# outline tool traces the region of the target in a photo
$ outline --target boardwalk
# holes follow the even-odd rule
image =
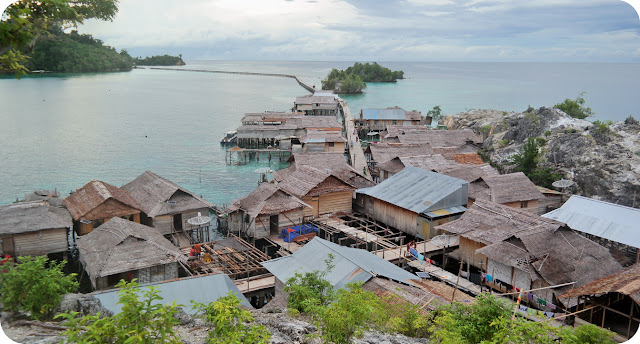
[[[457,275],[456,275],[429,263],[428,263],[415,260],[408,263],[411,267],[415,268],[445,282],[455,287],[457,281],[458,289],[468,292],[475,296],[480,293],[479,286],[474,283],[467,280],[467,279],[460,277],[458,281]]]
[[[241,293],[245,294],[251,292],[272,288],[275,286],[275,276],[269,274],[267,275],[262,275],[254,277],[247,279],[235,280],[234,283],[237,286]]]
[[[344,125],[350,150],[352,165],[358,173],[364,173],[367,179],[371,180],[371,174],[368,169],[363,150],[359,141],[357,141],[357,134],[354,134],[354,118],[347,104],[344,100],[340,99],[339,100],[344,116]]]
[[[388,261],[394,261],[401,258],[408,256],[406,246],[397,246],[397,247],[373,251],[371,252]],[[435,253],[441,253],[443,249],[443,246],[436,245],[429,241],[416,242],[416,250],[421,254],[425,256],[430,256]],[[457,236],[451,244],[446,248],[450,249],[454,248],[458,246],[458,239]]]

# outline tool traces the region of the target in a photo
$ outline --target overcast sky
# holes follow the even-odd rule
[[[90,33],[117,49],[126,49],[134,56],[156,54],[182,54],[187,59],[297,60],[428,61],[626,61],[640,62],[640,19],[632,6],[619,0],[337,0],[120,0],[118,14],[113,22],[88,21],[79,28],[82,33]]]

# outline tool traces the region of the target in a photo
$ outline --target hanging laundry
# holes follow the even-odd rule
[[[544,305],[543,306],[547,304],[546,300],[545,300],[538,298],[538,300],[537,300],[540,305]]]
[[[519,305],[519,310],[526,312],[528,309],[529,308],[523,305]]]
[[[527,293],[527,298],[529,301],[533,301],[534,295],[531,293]]]
[[[481,282],[485,282],[487,279],[487,274],[483,272],[481,272]]]
[[[549,304],[549,308],[552,310],[556,310],[556,306],[553,304]]]
[[[488,282],[492,282],[493,278],[492,275],[487,274],[486,277],[486,278]]]
[[[544,315],[548,318],[552,318],[554,317],[554,313],[552,312],[544,312]]]

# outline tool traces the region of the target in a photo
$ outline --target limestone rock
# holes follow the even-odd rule
[[[73,311],[78,312],[84,315],[93,314],[100,312],[101,316],[113,316],[112,312],[101,306],[101,301],[91,295],[69,293],[69,294],[64,295],[59,305],[54,310],[54,314],[60,313],[64,313]]]

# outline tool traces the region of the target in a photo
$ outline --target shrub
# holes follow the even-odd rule
[[[317,270],[303,274],[296,272],[294,276],[287,280],[284,291],[289,293],[288,302],[288,307],[296,310],[300,312],[310,313],[314,313],[318,307],[326,306],[332,301],[334,294],[332,285],[324,278],[334,267],[332,263],[334,256],[330,254],[327,260],[325,260],[326,268],[324,271]]]
[[[547,129],[544,133],[544,134],[547,138],[548,136],[552,135],[552,131],[548,130]]]
[[[66,342],[86,344],[93,343],[103,344],[128,343],[148,344],[159,343],[181,343],[172,327],[180,322],[175,317],[178,305],[174,303],[170,305],[163,305],[155,302],[163,299],[158,294],[157,288],[150,287],[143,291],[137,288],[139,284],[134,281],[130,283],[121,280],[117,287],[124,288],[118,292],[119,298],[118,304],[122,305],[122,311],[114,316],[101,318],[100,314],[77,317],[78,312],[60,314],[55,317],[67,319],[64,325],[71,327],[62,334],[67,336]],[[139,301],[139,293],[142,293],[143,299]]]
[[[11,311],[28,311],[31,317],[39,320],[50,317],[52,311],[60,302],[64,294],[75,290],[78,286],[76,279],[76,274],[65,275],[62,270],[67,261],[58,262],[50,261],[46,256],[32,257],[26,256],[17,258],[17,265],[8,268],[8,272],[0,274],[0,288],[2,305]],[[6,262],[3,267],[7,266]]]
[[[562,339],[562,343],[569,344],[612,344],[616,342],[613,339],[614,335],[611,331],[604,329],[592,324],[588,324],[575,328],[563,328],[560,332],[560,338]]]
[[[249,325],[248,322],[252,322],[254,318],[248,310],[243,309],[239,299],[235,296],[233,292],[229,292],[227,295],[214,302],[207,305],[191,301],[199,313],[203,313],[208,324],[213,325],[213,330],[209,331],[208,343],[217,344],[230,344],[235,343],[258,344],[264,344],[269,343],[271,335],[263,325]]]
[[[437,105],[427,112],[426,116],[431,116],[433,121],[435,121],[436,123],[440,120],[439,119],[443,117],[441,107],[438,105]]]
[[[595,115],[590,107],[584,107],[585,102],[586,102],[583,96],[586,92],[583,92],[574,100],[566,98],[563,103],[557,104],[556,103],[555,107],[561,110],[571,117],[579,119],[584,119],[590,116]]]
[[[429,335],[430,316],[422,314],[419,306],[406,302],[398,296],[393,294],[383,298],[385,305],[387,317],[388,319],[385,324],[386,329],[390,332],[397,333],[401,333],[407,336],[414,337],[425,337]]]
[[[607,135],[612,133],[611,129],[608,127],[613,124],[613,122],[609,120],[605,121],[601,121],[597,120],[593,122],[595,133],[602,135]]]

